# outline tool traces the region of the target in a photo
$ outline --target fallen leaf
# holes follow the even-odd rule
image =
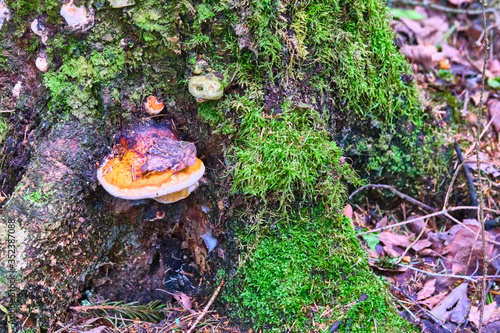
[[[483,325],[487,325],[496,321],[500,321],[500,307],[494,302],[487,305],[484,308],[483,321]],[[474,323],[475,327],[479,327],[479,322],[480,312],[478,307],[472,306],[470,311],[469,320]]]
[[[192,305],[191,301],[187,295],[181,292],[178,292],[171,294],[174,298],[178,302],[183,305],[184,308],[192,313],[194,313],[196,312],[192,310]]]
[[[476,269],[476,262],[481,261],[482,255],[482,244],[481,237],[477,235],[481,225],[475,220],[465,220],[464,222],[468,227],[468,229],[462,227],[445,247],[442,253],[444,255],[452,262],[452,273],[455,274],[461,273],[465,274]],[[486,254],[490,258],[494,247],[492,243],[488,242],[486,246]],[[493,240],[494,238],[490,232],[486,232],[487,239]]]
[[[500,321],[499,321],[492,323],[483,327],[482,332],[485,333],[496,333],[500,332]]]
[[[498,76],[496,77],[500,76],[500,61],[497,59],[492,59],[490,60],[489,61],[487,67],[489,71],[491,71],[493,75]]]
[[[414,21],[403,17],[399,20],[404,23],[410,29],[415,33],[417,40],[419,45],[436,45],[440,43],[444,34],[448,31],[449,27],[446,17],[435,16],[419,21]]]
[[[431,243],[428,239],[418,240],[415,244],[412,245],[412,249],[418,252],[422,251],[422,250],[431,246],[432,246],[432,241]]]
[[[429,298],[435,292],[436,286],[435,288],[436,279],[430,279],[425,282],[423,287],[421,291],[417,294],[417,301],[420,301]]]
[[[469,282],[467,281],[461,284],[450,292],[438,305],[431,310],[431,313],[436,317],[440,319],[443,323],[449,320],[456,323],[460,322],[466,314],[470,304],[470,302],[467,296],[467,289]]]
[[[90,333],[100,333],[104,332],[104,329],[105,331],[107,327],[105,326],[100,326],[95,328],[94,328],[88,331],[85,332]]]
[[[435,46],[415,45],[404,45],[401,49],[402,54],[403,54],[410,60],[422,66],[428,70],[433,68],[433,55],[437,53],[437,49]]]
[[[432,309],[444,299],[448,294],[448,292],[447,291],[431,297],[419,302],[421,305],[425,305],[427,308]]]
[[[343,212],[343,214],[350,219],[352,219],[353,213],[353,209],[351,205],[349,204],[348,204],[344,207]]]
[[[382,228],[386,226],[387,226],[388,219],[385,215],[376,225],[377,230],[378,228]]]
[[[384,231],[378,235],[379,240],[383,243],[388,246],[398,246],[404,248],[405,248],[411,244],[411,243],[408,238],[408,236],[404,235],[397,234],[389,231]]]
[[[490,116],[493,119],[492,124],[494,128],[497,133],[500,133],[500,100],[494,99],[492,99],[488,104],[488,108]]]
[[[384,251],[388,254],[393,257],[397,257],[401,255],[402,250],[409,246],[411,243],[408,238],[408,236],[398,234],[386,231],[378,235],[378,239],[385,244]],[[399,246],[401,248],[400,252],[396,251]]]

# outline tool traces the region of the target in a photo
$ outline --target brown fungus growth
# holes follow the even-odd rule
[[[196,157],[196,146],[192,143],[178,140],[174,133],[168,128],[157,125],[140,125],[129,131],[125,131],[121,134],[119,142],[115,146],[112,153],[104,160],[97,172],[97,177],[102,186],[112,195],[120,198],[133,200],[148,198],[156,198],[169,195],[171,199],[157,201],[168,203],[177,201],[184,198],[197,187],[197,183],[204,173],[205,169],[203,162]]]

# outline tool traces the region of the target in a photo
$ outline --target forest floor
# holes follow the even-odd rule
[[[398,37],[396,41],[413,66],[414,76],[404,79],[416,81],[428,116],[437,121],[449,135],[448,142],[456,147],[454,162],[446,178],[435,181],[436,187],[429,192],[446,193],[445,197],[435,199],[411,197],[392,187],[383,185],[383,179],[376,185],[368,185],[353,192],[344,212],[351,220],[365,246],[375,273],[387,277],[401,314],[423,332],[475,332],[480,324],[479,298],[483,251],[477,212],[477,196],[480,190],[479,179],[473,175],[477,165],[474,149],[474,132],[481,128],[481,172],[487,224],[485,252],[490,260],[486,304],[484,308],[483,332],[500,332],[500,261],[496,258],[500,251],[499,205],[500,193],[500,99],[497,92],[500,87],[500,61],[497,56],[500,46],[500,35],[497,31],[500,11],[489,13],[485,32],[479,4],[468,0],[426,1],[427,5],[417,6],[415,1],[392,1],[393,20],[391,24]],[[189,332],[194,329],[199,332],[240,332],[229,324],[223,313],[212,311],[212,303],[223,286],[223,280],[211,296],[200,303],[182,293],[174,295],[176,302],[167,307],[159,303],[145,305],[114,303],[73,307],[74,316],[61,324],[58,332],[82,332],[102,333],[115,331],[115,327],[121,326],[119,332]],[[486,69],[486,85],[483,98],[485,107],[481,109],[481,73],[483,69],[484,37],[488,37],[490,44]],[[484,124],[478,124],[477,109],[485,113]],[[335,324],[330,327],[319,327],[318,331],[336,332]],[[461,169],[461,157],[465,163]]]
[[[500,101],[498,95],[500,84],[500,62],[497,55],[500,48],[497,11],[488,17],[486,32],[483,28],[482,7],[470,0],[448,0],[444,7],[442,1],[429,1],[427,5],[415,6],[413,1],[396,1],[392,4],[393,20],[391,24],[398,37],[398,44],[413,66],[414,76],[429,116],[438,121],[445,130],[450,129],[449,143],[455,146],[454,162],[446,179],[436,181],[435,192],[447,193],[444,197],[425,204],[390,187],[368,186],[362,190],[366,197],[351,193],[351,204],[346,209],[370,253],[370,263],[376,272],[387,277],[404,316],[424,332],[476,332],[480,325],[480,312],[479,308],[483,251],[477,209],[467,209],[468,205],[478,207],[477,198],[481,189],[477,173],[476,153],[473,148],[475,131],[481,130],[480,174],[485,202],[486,244],[484,251],[489,260],[486,304],[483,316],[483,332],[500,332],[500,271],[498,230],[500,158],[499,145],[500,119]],[[482,97],[481,80],[484,61],[484,36],[490,41],[486,66],[486,86]],[[478,110],[484,113],[484,123],[478,124]],[[461,169],[461,159],[466,163]]]

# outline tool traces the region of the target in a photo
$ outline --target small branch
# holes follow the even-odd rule
[[[433,208],[407,195],[397,190],[391,186],[387,185],[379,184],[369,184],[359,188],[355,191],[349,196],[349,200],[351,200],[354,195],[363,190],[367,188],[382,188],[390,190],[392,192],[398,196],[427,210],[435,212],[437,210]]]
[[[0,113],[8,113],[15,112],[15,110],[0,110]]]
[[[196,326],[205,315],[219,293],[224,283],[224,281],[223,279],[214,293],[210,300],[205,307],[203,311],[198,317],[191,327],[186,333],[191,333],[196,327]]]
[[[464,165],[464,171],[469,184],[469,188],[470,190],[472,203],[470,204],[473,206],[477,206],[478,204],[475,188],[474,184],[469,168],[466,164],[464,164],[464,157],[463,157],[461,149],[457,140],[454,141],[454,143],[456,152],[460,163]]]
[[[394,3],[400,3],[404,5],[414,6],[418,6],[449,13],[460,14],[475,15],[479,15],[483,13],[483,10],[477,10],[465,9],[453,8],[432,3],[425,3],[420,1],[410,0],[395,0]],[[484,11],[487,13],[492,13],[500,10],[500,8],[489,8]]]
[[[477,123],[477,130],[474,138],[476,151],[478,184],[479,188],[479,204],[478,219],[481,224],[482,247],[483,263],[483,277],[480,290],[481,290],[481,294],[480,301],[478,305],[480,308],[480,313],[478,326],[479,333],[481,333],[483,329],[484,308],[486,304],[486,283],[488,264],[489,264],[487,256],[485,233],[486,233],[485,226],[484,206],[485,207],[483,188],[483,183],[481,175],[480,144],[480,137],[481,127],[483,123],[483,115],[484,93],[486,81],[485,72],[486,74],[486,66],[488,59],[488,49],[489,47],[488,34],[485,34],[483,46],[484,52],[484,59],[482,71],[481,86],[481,90],[480,97],[477,109],[477,114],[478,118]],[[482,11],[483,31],[487,31],[486,6],[484,0],[481,1]]]
[[[397,266],[410,269],[430,276],[439,277],[446,277],[450,278],[461,279],[476,283],[478,282],[477,280],[472,277],[468,276],[455,275],[451,274],[444,274],[431,272],[419,269],[412,266],[401,264],[397,264]],[[369,260],[375,261],[379,261],[378,260],[373,258],[369,258]]]
[[[445,330],[448,332],[452,331],[448,328],[437,318],[429,311],[424,308],[417,302],[410,297],[404,290],[400,288],[395,286],[390,286],[393,288],[399,291],[400,292],[409,300],[415,305],[422,311],[428,315],[435,323],[439,325]]]
[[[423,216],[417,217],[413,219],[398,223],[379,228],[362,232],[357,234],[357,236],[361,236],[367,234],[376,232],[383,231],[396,227],[404,225],[417,221],[426,219],[434,216],[443,215],[447,217],[456,223],[463,226],[464,228],[473,233],[476,233],[464,223],[454,218],[447,213],[450,212],[460,210],[479,210],[479,207],[467,206],[459,206],[457,207],[453,207],[448,209],[444,209],[440,211]],[[486,239],[486,241],[496,245],[500,245],[500,243],[490,239]],[[485,210],[496,212],[498,211],[492,209],[484,208]]]
[[[399,264],[404,257],[411,248],[418,242],[420,238],[423,234],[427,226],[429,220],[427,219],[425,222],[424,226],[419,234],[412,243],[407,246],[405,250],[395,264]]]

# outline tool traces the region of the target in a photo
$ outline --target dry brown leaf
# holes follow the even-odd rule
[[[497,302],[494,302],[490,304],[485,306],[484,309],[483,325],[487,325],[494,322],[499,321],[500,321],[500,307],[495,303]],[[477,306],[472,306],[470,311],[469,320],[474,323],[475,327],[479,327],[479,322],[480,312]]]
[[[398,246],[403,249],[409,246],[411,243],[406,235],[401,235],[387,231],[381,233],[378,237],[381,242],[385,244],[384,251],[388,254],[393,257],[397,257],[402,254],[396,250]]]
[[[192,310],[192,304],[190,298],[185,294],[181,292],[177,292],[173,294],[171,294],[177,302],[179,302],[184,308],[192,313],[196,312]]]
[[[422,251],[422,250],[431,246],[432,246],[432,241],[431,243],[428,239],[418,240],[415,244],[412,245],[412,249],[418,252]]]
[[[414,21],[407,18],[400,18],[400,21],[404,23],[415,35],[417,39],[418,44],[423,45],[436,45],[441,42],[443,36],[445,32],[449,30],[449,25],[445,17],[438,16],[434,16],[423,20],[418,21]]]
[[[107,327],[105,326],[101,326],[94,328],[86,332],[89,333],[101,333],[105,331]]]
[[[422,66],[426,69],[430,69],[433,68],[433,55],[437,53],[437,49],[435,46],[415,45],[405,45],[401,48],[401,52],[410,60]]]
[[[376,225],[377,230],[378,228],[382,228],[386,226],[387,226],[388,219],[385,215]]]
[[[478,106],[479,102],[480,102],[480,98],[481,92],[482,91],[478,90],[473,93],[475,94],[471,94],[470,99],[475,104],[473,105]],[[487,91],[485,90],[483,94],[483,101],[489,100],[488,99],[489,95],[489,91]]]
[[[476,262],[481,260],[482,256],[482,244],[481,237],[477,235],[480,228],[480,226],[478,222],[474,220],[465,220],[464,222],[470,229],[462,228],[458,231],[450,242],[445,247],[442,254],[447,256],[452,262],[452,273],[455,274],[461,273],[468,274],[468,271],[472,271],[476,269]],[[488,242],[486,246],[486,254],[490,258],[494,247],[492,243]],[[490,232],[486,232],[487,239],[493,240],[494,238]]]
[[[348,204],[344,207],[343,214],[350,219],[352,219],[353,213],[353,209],[351,205],[349,204]]]
[[[408,237],[409,236],[397,234],[389,231],[385,231],[381,233],[380,233],[378,237],[380,241],[386,245],[387,246],[398,246],[404,248],[405,248],[411,244]]]
[[[499,177],[500,175],[500,164],[497,160],[488,158],[490,156],[483,152],[481,152],[480,155],[481,164],[480,165],[480,169],[486,173],[491,175],[494,177]],[[474,170],[477,170],[476,155],[474,155],[472,156],[466,160],[466,165],[470,168]]]
[[[497,133],[500,133],[500,100],[496,99],[491,99],[488,104],[488,108],[490,116],[493,120],[492,119],[492,124],[494,128]]]
[[[434,293],[436,289],[435,285],[436,281],[436,279],[430,279],[425,282],[423,287],[421,291],[417,294],[417,301],[420,301],[429,298]]]
[[[488,61],[487,67],[490,72],[494,75],[496,76],[500,76],[500,62],[499,60],[495,58]]]
[[[470,304],[467,294],[468,280],[457,287],[447,296],[435,307],[430,311],[434,316],[445,322],[449,320],[456,323],[460,322],[466,314]]]
[[[468,60],[471,65],[475,67],[478,71],[482,73],[484,61],[482,56],[479,60],[474,60],[468,57]],[[490,70],[486,69],[485,74],[486,77],[489,78],[495,78],[495,76]]]
[[[418,302],[422,305],[425,305],[428,309],[432,309],[446,297],[446,296],[450,293],[446,291],[441,293],[426,299],[426,300],[420,301]]]

